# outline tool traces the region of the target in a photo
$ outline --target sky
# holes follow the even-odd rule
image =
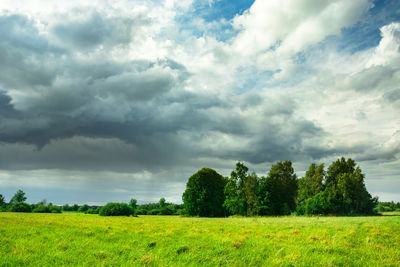
[[[44,199],[55,204],[74,203],[103,204],[109,202],[127,202],[133,197],[140,203],[155,202],[164,196],[168,202],[181,203],[188,177],[203,167],[213,168],[226,177],[240,160],[260,176],[267,174],[272,164],[282,160],[291,160],[300,178],[312,162],[328,164],[340,157],[353,157],[363,170],[368,191],[382,201],[400,201],[400,1],[394,0],[282,0],[278,1],[180,0],[74,0],[64,1],[42,0],[1,0],[0,8],[0,192],[8,201],[18,189],[24,190],[31,204]]]

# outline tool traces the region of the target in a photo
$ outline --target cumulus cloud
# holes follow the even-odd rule
[[[340,34],[341,29],[352,25],[358,21],[362,15],[364,15],[372,5],[368,0],[346,1],[318,1],[318,2],[306,0],[302,1],[286,0],[284,1],[255,1],[251,8],[242,15],[235,18],[233,24],[239,32],[233,41],[233,50],[244,58],[250,58],[251,61],[256,60],[258,67],[267,70],[280,70],[275,78],[282,79],[288,78],[299,70],[298,69],[292,57],[297,53],[302,52],[324,40],[327,36]]]

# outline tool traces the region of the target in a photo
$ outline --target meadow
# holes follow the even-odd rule
[[[298,216],[274,217],[195,218],[172,216],[105,217],[94,215],[77,213],[45,214],[0,213],[0,266],[141,266],[145,265],[156,266],[215,266],[219,265],[238,266],[400,266],[400,213],[392,213],[387,216],[363,217],[302,217]]]

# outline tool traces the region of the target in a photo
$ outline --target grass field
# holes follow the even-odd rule
[[[199,265],[210,266],[224,265],[235,266],[349,266],[400,266],[400,213],[392,213],[388,216],[370,217],[277,217],[255,218],[192,218],[160,216],[120,217],[104,217],[74,213],[54,214],[32,214],[0,213],[0,266],[120,266],[139,266],[143,265],[160,266],[195,266]]]

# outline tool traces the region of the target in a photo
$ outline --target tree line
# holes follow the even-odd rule
[[[400,202],[394,203],[396,202],[390,201],[392,202],[379,202],[377,205],[376,210],[379,212],[400,212]]]
[[[25,192],[19,189],[10,200],[7,204],[3,195],[0,194],[0,211],[21,212],[48,213],[75,212],[81,212],[87,214],[99,214],[103,216],[107,216],[154,215],[183,215],[183,204],[176,204],[167,202],[165,198],[161,198],[158,203],[150,203],[137,205],[137,201],[134,197],[130,199],[129,203],[108,203],[104,206],[83,204],[83,205],[74,204],[72,205],[66,204],[62,206],[53,205],[52,203],[48,203],[45,199],[35,204],[29,204],[25,202],[27,199]]]
[[[36,204],[27,204],[25,193],[19,189],[7,204],[4,197],[0,193],[0,211],[23,212],[56,213],[67,211],[81,212],[106,216],[131,215],[181,215],[215,217],[221,217],[233,215],[250,216],[281,215],[295,214],[300,215],[327,214],[336,215],[353,215],[372,214],[376,212],[400,210],[400,203],[386,202],[378,203],[378,199],[371,196],[367,190],[364,182],[365,176],[352,158],[347,159],[342,158],[335,161],[325,170],[324,164],[311,163],[303,178],[297,177],[290,161],[282,161],[273,165],[266,176],[258,177],[256,173],[249,173],[249,168],[239,161],[229,177],[224,177],[211,168],[203,168],[191,176],[188,180],[182,197],[183,204],[167,203],[165,198],[161,198],[158,203],[152,203],[137,205],[137,200],[133,198],[127,203],[108,203],[104,206],[78,205],[79,204],[58,206],[44,200]]]
[[[242,162],[238,162],[235,169],[231,173],[230,177],[224,177],[211,168],[203,168],[191,176],[188,181],[182,197],[186,214],[193,216],[205,216],[214,217],[234,215],[250,216],[277,215],[287,215],[291,214],[306,215],[319,214],[330,215],[351,215],[374,214],[378,201],[377,197],[373,198],[366,189],[364,181],[365,176],[352,158],[347,159],[343,158],[333,161],[326,171],[323,164],[312,163],[306,172],[304,177],[298,178],[293,169],[291,161],[284,161],[274,164],[269,171],[267,176],[258,177],[256,173],[249,173],[249,169]]]
[[[47,202],[45,199],[36,204],[29,204],[25,202],[27,198],[24,191],[18,190],[13,196],[7,204],[4,197],[0,193],[0,211],[20,212],[24,212],[47,213],[61,213],[62,211],[61,207]]]

